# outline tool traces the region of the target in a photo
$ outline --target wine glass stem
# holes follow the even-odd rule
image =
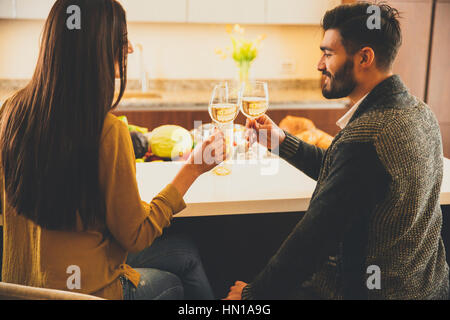
[[[218,129],[224,134],[226,146],[227,154],[222,164],[225,164],[231,157],[232,148],[233,144],[233,131],[234,125],[233,127],[233,122],[225,124],[220,124],[218,125]]]
[[[255,142],[255,138],[256,140],[257,138],[255,135],[257,134],[255,130],[256,129],[249,129],[251,130],[250,135],[248,151],[248,158],[250,159],[254,159],[255,157],[254,148],[253,146]]]
[[[249,155],[250,160],[251,159],[255,158],[254,150],[253,145],[254,144],[250,144],[249,147],[248,151]]]

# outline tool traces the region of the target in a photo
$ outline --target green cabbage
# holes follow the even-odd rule
[[[150,142],[152,153],[157,156],[163,158],[171,158],[172,160],[184,157],[189,154],[192,149],[193,144],[193,140],[191,134],[187,130],[182,127],[175,125],[163,125],[153,130],[151,135]]]

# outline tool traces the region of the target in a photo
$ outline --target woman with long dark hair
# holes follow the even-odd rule
[[[9,98],[2,108],[0,120],[0,160],[4,222],[4,259],[2,280],[6,282],[80,292],[111,299],[213,299],[210,287],[197,253],[189,242],[179,237],[162,234],[174,215],[185,207],[183,196],[198,176],[214,167],[224,157],[223,134],[217,133],[197,147],[172,181],[149,204],[140,200],[135,173],[135,158],[127,126],[110,113],[118,104],[125,90],[127,69],[127,54],[132,51],[127,38],[126,13],[116,0],[57,0],[45,23],[37,66],[29,84]],[[67,22],[70,16],[68,8],[73,5],[79,6],[81,28],[69,28]],[[198,165],[193,159],[203,159],[205,147],[215,150],[213,154],[216,161],[202,161]],[[114,102],[115,82],[116,75],[120,80],[119,95]]]

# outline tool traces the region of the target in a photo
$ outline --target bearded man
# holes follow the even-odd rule
[[[354,105],[336,124],[342,128],[327,150],[310,145],[282,130],[266,115],[246,123],[248,128],[258,131],[267,129],[267,141],[257,141],[315,180],[317,184],[306,213],[262,271],[248,284],[238,280],[230,290],[227,299],[447,299],[449,291],[449,276],[444,245],[441,235],[442,217],[439,199],[443,173],[443,160],[441,136],[435,116],[426,104],[410,94],[398,75],[393,75],[392,66],[401,42],[401,33],[397,10],[387,5],[379,5],[380,28],[371,28],[367,22],[374,11],[370,10],[371,2],[339,6],[325,13],[322,24],[324,35],[320,47],[323,53],[317,68],[322,74],[322,94],[328,99],[348,97]]]

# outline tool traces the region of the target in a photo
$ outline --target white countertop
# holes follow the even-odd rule
[[[209,172],[199,177],[190,188],[184,197],[187,207],[174,217],[183,217],[217,215],[261,213],[306,211],[315,186],[316,182],[283,160],[277,158],[261,160],[258,165],[254,159],[253,163],[247,162],[233,163],[231,175],[225,176],[217,176]],[[137,180],[142,199],[148,202],[173,179],[182,163],[178,162],[158,162],[154,163],[137,163]],[[450,159],[444,159],[444,175],[440,198],[441,205],[450,205]]]
[[[262,160],[258,163],[248,161],[233,164],[231,174],[227,176],[217,176],[209,172],[202,175],[193,184],[184,197],[187,207],[174,217],[186,217],[220,215],[265,213],[306,211],[308,207],[316,182],[280,158]],[[181,162],[136,163],[138,186],[142,200],[149,202],[173,179],[182,164]],[[440,205],[450,205],[450,159],[444,159],[444,174],[440,197]],[[0,214],[0,226],[4,222]]]

